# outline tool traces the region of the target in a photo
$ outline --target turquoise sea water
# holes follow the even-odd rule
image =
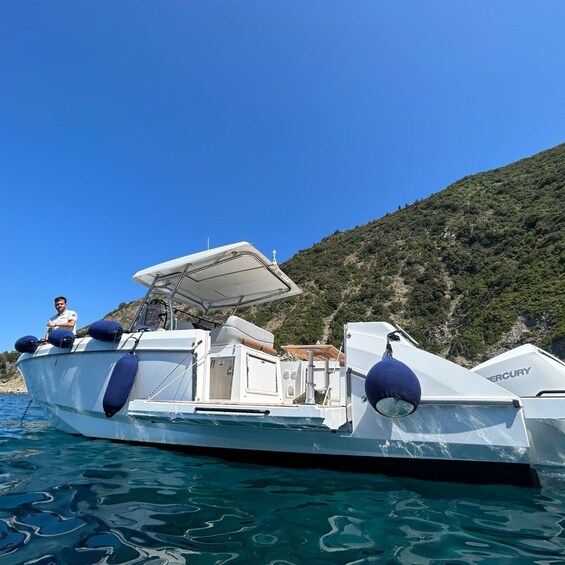
[[[280,468],[230,462],[210,457],[193,456],[164,449],[70,436],[52,428],[34,403],[20,426],[20,420],[29,402],[28,396],[0,395],[0,564],[74,564],[263,563],[268,564],[363,563],[409,564],[430,563],[565,563],[565,477],[555,472],[542,475],[542,489],[429,482],[350,472]]]

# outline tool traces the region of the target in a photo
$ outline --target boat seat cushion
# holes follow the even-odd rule
[[[212,346],[225,345],[241,343],[244,338],[253,340],[272,348],[274,343],[274,334],[236,316],[230,316],[227,320],[224,325],[211,331]]]

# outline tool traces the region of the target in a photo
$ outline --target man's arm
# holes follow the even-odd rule
[[[71,319],[64,322],[61,322],[51,321],[47,323],[47,327],[51,329],[56,328],[54,327],[61,328],[65,328],[72,329],[74,328],[76,324],[76,320],[72,319]]]
[[[64,321],[56,319],[54,320],[49,320],[47,323],[47,330],[44,338],[46,341],[51,330],[55,328],[65,328],[73,330],[76,324],[77,319],[76,314],[73,314],[72,317]]]

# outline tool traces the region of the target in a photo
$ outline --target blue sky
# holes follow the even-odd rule
[[[0,4],[0,186],[2,190],[2,271],[0,291],[4,298],[0,326],[0,351],[11,350],[16,339],[27,334],[41,336],[57,295],[64,294],[79,315],[79,327],[92,323],[122,303],[141,297],[144,290],[130,280],[137,269],[203,249],[244,240],[253,243],[269,257],[275,248],[280,263],[335,231],[355,228],[442,189],[463,176],[507,164],[565,142],[565,1],[260,0],[83,0],[3,0]]]

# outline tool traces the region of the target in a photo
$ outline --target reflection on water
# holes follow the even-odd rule
[[[512,487],[496,487],[438,483],[363,474],[257,466],[188,455],[157,448],[107,442],[65,435],[50,427],[39,410],[32,405],[22,427],[19,422],[29,399],[19,396],[0,396],[0,562],[9,564],[90,563],[287,563],[496,563],[507,562],[565,563],[565,487],[563,475],[550,470],[544,471],[545,485],[541,490]]]

